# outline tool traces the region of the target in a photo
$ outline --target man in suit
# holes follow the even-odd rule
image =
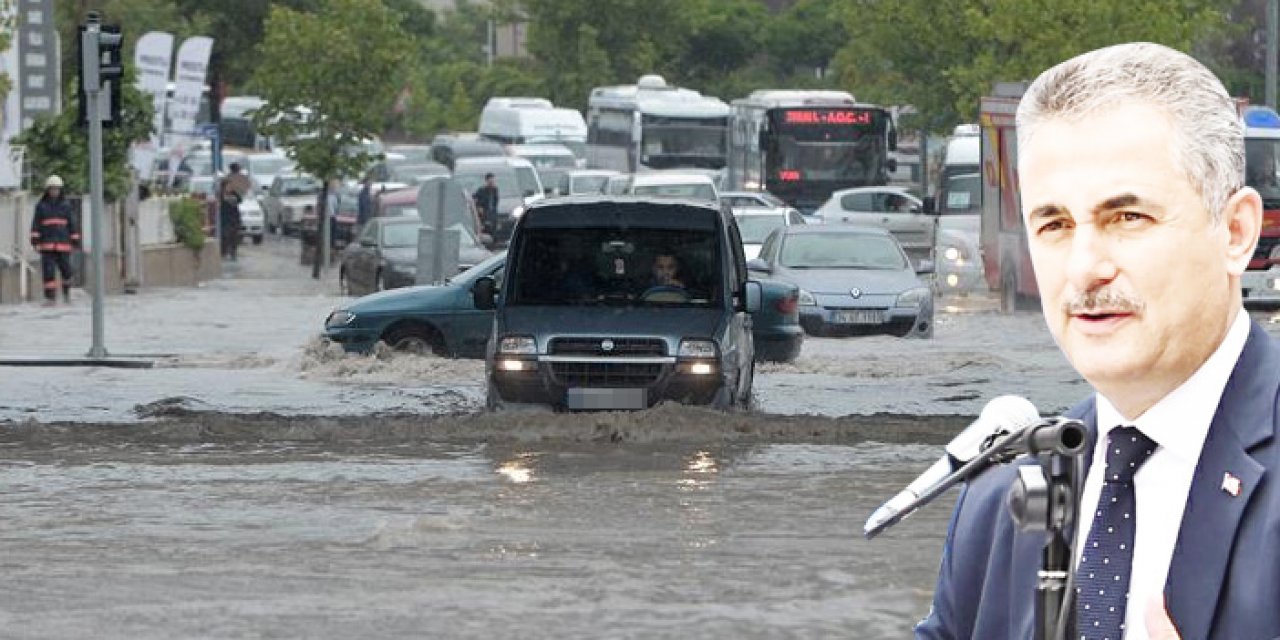
[[[1159,45],[1134,43],[1100,49],[1066,61],[1040,75],[1022,98],[1017,115],[1019,187],[1026,230],[1047,326],[1067,358],[1097,393],[1070,412],[1089,426],[1088,467],[1074,541],[1075,638],[1125,640],[1169,638],[1251,640],[1280,638],[1280,445],[1277,441],[1280,348],[1243,310],[1240,279],[1255,249],[1262,219],[1260,195],[1244,185],[1243,127],[1235,105],[1217,77],[1191,57]],[[963,489],[949,529],[931,612],[916,628],[917,638],[1034,638],[1036,582],[1045,535],[1018,531],[1004,505],[1017,466],[1008,464],[982,475]]]

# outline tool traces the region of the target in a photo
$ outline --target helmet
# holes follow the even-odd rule
[[[63,180],[57,175],[52,175],[47,178],[45,185],[45,188],[50,188],[54,187],[61,188],[64,186]]]

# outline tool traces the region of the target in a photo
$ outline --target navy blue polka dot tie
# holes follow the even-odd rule
[[[1136,502],[1132,479],[1137,470],[1155,450],[1157,445],[1134,427],[1119,427],[1110,431],[1108,438],[1105,474],[1098,504],[1077,570],[1077,630],[1081,640],[1122,640],[1124,633],[1124,621],[1128,595],[1136,516]]]

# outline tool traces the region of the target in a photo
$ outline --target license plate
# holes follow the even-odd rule
[[[647,407],[647,390],[643,388],[632,389],[628,388],[570,388],[567,392],[566,404],[570,410],[626,410],[643,409]]]
[[[841,324],[856,324],[860,325],[875,324],[883,324],[885,321],[885,312],[880,310],[852,310],[848,311],[839,311],[834,314],[834,322]]]

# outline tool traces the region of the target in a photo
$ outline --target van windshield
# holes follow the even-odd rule
[[[714,231],[598,228],[531,228],[526,230],[510,278],[512,286],[506,305],[572,306],[576,305],[713,307],[720,304],[722,294],[720,260]]]

